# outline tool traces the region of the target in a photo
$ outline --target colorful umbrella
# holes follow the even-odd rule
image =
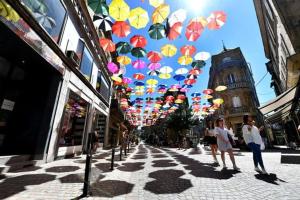
[[[224,91],[228,88],[227,87],[222,85],[218,86],[215,88],[215,91],[219,92]]]
[[[214,97],[212,96],[207,94],[207,95],[204,96],[204,99],[212,99]]]
[[[203,93],[207,95],[209,95],[213,93],[213,90],[211,89],[207,89],[203,90]]]
[[[114,74],[121,75],[125,75],[126,74],[126,70],[125,66],[120,66],[119,71]]]
[[[107,65],[108,70],[112,73],[115,73],[119,71],[119,69],[118,65],[113,62],[109,62]]]
[[[142,82],[140,81],[136,81],[135,80],[134,85],[139,86],[143,86],[146,85]]]
[[[196,17],[192,19],[191,18],[190,23],[193,22],[199,23],[204,27],[206,27],[208,22],[207,23],[207,19],[203,17]]]
[[[200,97],[201,95],[201,93],[199,92],[195,92],[190,95],[193,97]]]
[[[118,56],[117,58],[117,62],[118,62],[122,65],[127,65],[131,63],[131,59],[129,57],[125,56]]]
[[[114,52],[116,49],[115,45],[110,39],[104,38],[100,38],[102,39],[99,39],[100,46],[102,47],[104,51],[109,52]]]
[[[161,39],[165,37],[166,37],[165,26],[163,24],[157,23],[152,25],[151,25],[148,31],[150,38],[157,40]]]
[[[159,62],[162,58],[162,54],[160,52],[154,51],[150,51],[149,53],[148,51],[147,58],[148,58],[150,62],[154,63]]]
[[[118,76],[111,76],[111,79],[117,82],[122,82],[122,78]]]
[[[205,61],[199,60],[195,60],[197,61],[193,61],[191,66],[194,68],[198,68],[197,69],[204,67],[206,65]]]
[[[178,22],[176,23],[171,26],[167,26],[167,36],[169,40],[174,40],[181,35],[183,27],[183,24],[180,22]]]
[[[162,67],[159,71],[161,71],[159,72],[163,74],[166,73],[164,74],[169,73],[173,72],[173,69],[172,68],[168,66],[166,66]]]
[[[116,44],[116,51],[120,54],[126,54],[130,52],[131,50],[131,45],[129,43],[125,42],[121,42],[123,41],[119,42]]]
[[[183,100],[179,99],[177,99],[176,98],[175,103],[179,104],[183,103]]]
[[[148,75],[151,76],[158,76],[159,75],[159,71],[155,70],[147,72]]]
[[[132,37],[131,36],[130,43],[133,44],[131,45],[135,47],[139,47],[143,48],[147,45],[147,41],[146,38],[140,35],[136,35]]]
[[[136,47],[131,50],[131,55],[135,57],[140,58],[145,57],[147,54],[146,50],[140,47]]]
[[[166,19],[170,13],[170,6],[166,4],[162,4],[158,6],[154,11],[152,15],[152,18],[153,24],[159,23],[163,23]]]
[[[129,25],[124,21],[117,21],[113,24],[112,29],[113,34],[114,34],[119,37],[127,37],[130,33],[130,25]]]
[[[173,79],[180,82],[181,81],[185,79],[185,76],[181,75],[177,75],[173,76]]]
[[[183,82],[186,83],[184,84],[191,85],[196,83],[196,79],[187,79]]]
[[[182,56],[178,58],[178,63],[181,65],[188,65],[193,62],[193,61],[192,57],[188,56]]]
[[[111,17],[117,21],[124,21],[129,17],[130,9],[130,8],[124,0],[112,0],[111,4],[109,6],[109,13]]]
[[[227,16],[226,15],[223,11],[216,11],[212,13],[211,14],[207,19],[208,23],[207,25],[208,29],[214,30],[219,29],[225,24]]]
[[[201,60],[205,61],[209,59],[210,57],[210,53],[206,52],[201,52],[197,53],[194,57],[195,60]]]
[[[179,94],[177,97],[177,99],[181,99],[182,100],[186,99],[186,96],[183,94]]]
[[[171,78],[171,74],[167,73],[160,73],[159,76],[159,78],[164,79],[170,79]]]
[[[188,73],[188,69],[184,68],[180,68],[176,70],[175,73],[175,74],[179,75],[183,75]]]
[[[155,79],[149,79],[145,82],[149,85],[157,85],[158,81]]]
[[[131,25],[132,26],[136,28],[137,29],[145,28],[149,21],[149,17],[147,11],[140,7],[138,7],[136,8],[131,10],[130,13],[129,18],[129,22]]]
[[[145,77],[145,75],[141,73],[135,73],[134,75],[133,73],[133,78],[137,80],[143,80]]]
[[[103,0],[88,0],[88,6],[93,10],[95,14],[99,14],[108,16],[109,14],[108,9],[109,11],[109,9],[105,1]]]
[[[135,62],[134,60],[132,64],[135,69],[142,69],[146,67],[146,63],[142,60],[136,60]]]
[[[161,53],[165,56],[168,57],[172,57],[177,53],[177,49],[176,46],[169,44],[164,45],[161,49]]]
[[[161,64],[159,63],[151,63],[148,65],[148,69],[153,70],[151,71],[159,69],[161,66]]]
[[[191,21],[187,27],[185,35],[188,41],[196,41],[201,35],[204,29],[203,25],[199,22]]]
[[[218,104],[219,105],[224,103],[224,100],[221,98],[216,98],[218,99],[214,99],[213,102],[214,104]]]
[[[98,27],[99,30],[110,31],[112,30],[112,27],[113,23],[110,17],[101,15],[95,15],[94,14],[93,19],[94,22],[93,22],[96,27]]]
[[[178,9],[180,10],[177,10],[171,14],[168,20],[168,21],[171,27],[172,26],[174,25],[174,24],[179,22],[182,23],[186,20],[187,15],[187,11],[183,9]]]
[[[185,45],[181,47],[180,50],[182,54],[183,55],[187,56],[191,56],[195,53],[196,49],[193,45]]]
[[[187,79],[197,79],[197,75],[191,75],[191,74],[187,76]]]
[[[132,79],[128,77],[123,77],[122,81],[124,84],[128,84],[132,83]]]
[[[160,5],[164,3],[164,0],[149,0],[149,4],[154,7],[156,8],[160,6]]]

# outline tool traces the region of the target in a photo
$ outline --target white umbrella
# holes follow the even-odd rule
[[[37,12],[33,13],[34,17],[38,22],[41,25],[45,28],[47,29],[51,29],[55,27],[56,25],[56,23],[54,19],[50,17],[46,14],[38,13],[40,12]]]
[[[205,61],[209,59],[210,57],[210,53],[206,52],[201,52],[197,53],[194,57],[195,60],[201,60]]]
[[[171,14],[168,20],[170,26],[172,27],[175,23],[179,22],[183,23],[186,19],[187,15],[187,11],[183,9],[179,9],[177,10]]]
[[[188,73],[188,69],[184,68],[180,68],[176,70],[175,73],[175,74],[179,75],[183,75]]]
[[[160,68],[159,72],[160,70],[160,73],[163,73],[164,74],[173,72],[173,69],[172,68],[168,66],[163,66],[165,67]]]
[[[113,23],[110,17],[101,15],[100,14],[98,15],[94,15],[93,20],[94,21],[94,25],[97,27],[101,30],[101,29],[105,31],[111,31],[112,29],[112,27]]]

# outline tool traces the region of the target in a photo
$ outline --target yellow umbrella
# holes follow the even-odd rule
[[[171,74],[167,73],[161,73],[160,75],[159,73],[159,78],[164,79],[170,79],[171,78]]]
[[[220,85],[221,86],[217,86],[215,89],[215,91],[220,92],[225,90],[228,88],[226,86]]]
[[[179,99],[177,99],[176,98],[175,103],[179,104],[183,103],[183,100]]]
[[[122,82],[122,78],[118,76],[111,76],[111,79],[117,82]]]
[[[161,4],[161,5],[157,7],[154,11],[152,15],[152,18],[153,24],[159,23],[163,23],[166,19],[170,13],[170,6],[166,4]]]
[[[117,58],[117,62],[118,62],[122,65],[127,65],[131,63],[131,59],[127,56],[118,56]]]
[[[206,95],[205,94],[204,99],[212,99],[214,97],[211,95]]]
[[[145,88],[144,86],[136,86],[135,89],[137,90],[141,90]]]
[[[178,63],[182,65],[188,65],[192,63],[193,62],[193,58],[189,56],[182,56],[178,58]]]
[[[177,50],[176,46],[169,44],[164,45],[161,49],[161,53],[166,57],[170,57],[174,56],[177,52]]]
[[[221,105],[220,104],[224,103],[224,100],[221,98],[216,98],[218,99],[214,99],[213,102],[215,104]]]
[[[163,1],[165,0],[149,0],[149,4],[154,7],[156,8],[165,2]]]
[[[2,16],[8,20],[10,21],[17,22],[20,18],[16,11],[8,4],[4,1],[0,0],[0,16]]]
[[[203,27],[205,27],[208,23],[207,19],[203,17],[196,17],[192,19],[191,22],[200,22]]]
[[[149,79],[145,82],[149,85],[155,85],[159,82],[155,79]]]
[[[133,9],[130,11],[129,20],[130,25],[136,28],[137,29],[145,28],[149,21],[149,17],[147,11],[140,7],[136,7],[138,8]]]
[[[109,6],[109,13],[111,17],[117,21],[125,21],[129,16],[130,11],[130,7],[128,6],[124,0],[112,0],[111,4]]]

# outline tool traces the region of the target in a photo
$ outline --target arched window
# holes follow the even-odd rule
[[[233,74],[230,74],[227,76],[227,80],[229,84],[235,83],[235,78]]]
[[[236,107],[241,107],[242,106],[240,98],[241,97],[235,96],[232,98],[233,103],[233,107],[238,108]]]

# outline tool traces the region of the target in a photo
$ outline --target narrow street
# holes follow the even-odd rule
[[[242,199],[299,199],[300,177],[299,171],[300,169],[299,165],[293,164],[280,164],[281,152],[267,152],[263,154],[267,169],[270,175],[261,175],[254,172],[252,164],[252,154],[248,152],[239,153],[235,152],[237,162],[242,172],[233,171],[228,156],[227,159],[228,170],[224,170],[220,167],[213,165],[211,155],[201,147],[196,151],[195,149],[181,150],[166,148],[159,149],[142,144],[130,149],[130,154],[119,162],[119,152],[116,152],[115,168],[112,172],[110,169],[110,152],[104,152],[94,155],[92,162],[92,171],[91,175],[92,189],[92,196],[86,199],[126,199],[130,200],[139,199]],[[75,199],[80,196],[82,192],[85,161],[85,156],[71,158],[52,162],[41,166],[30,168],[25,168],[21,171],[11,172],[1,175],[0,190],[0,199]]]

